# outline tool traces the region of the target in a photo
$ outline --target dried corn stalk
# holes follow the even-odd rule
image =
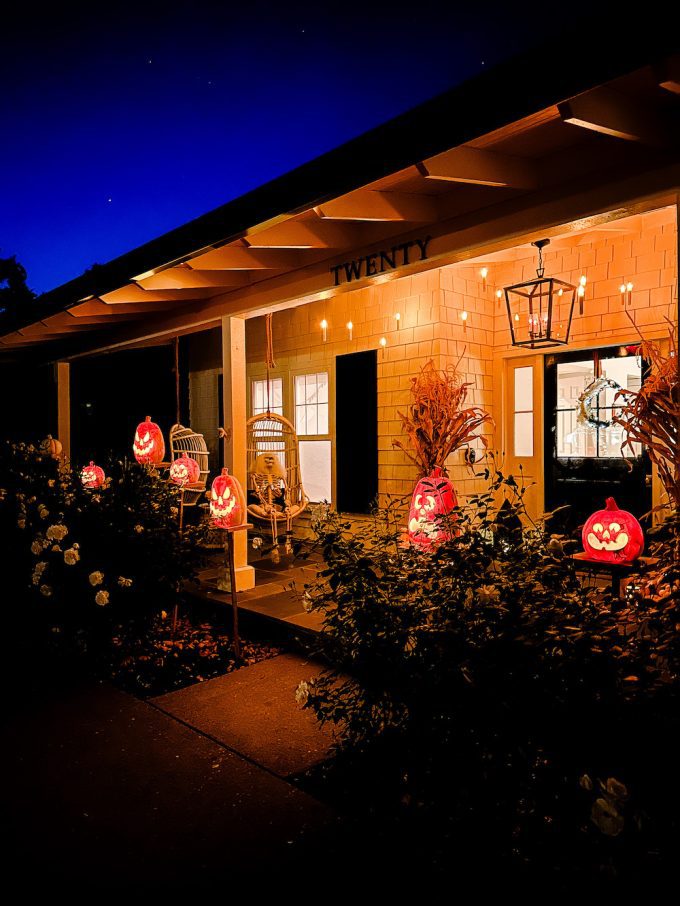
[[[486,447],[487,441],[480,432],[483,425],[492,422],[491,416],[479,407],[463,408],[471,384],[465,382],[455,366],[450,366],[443,370],[437,369],[433,361],[429,361],[411,381],[411,392],[413,400],[406,413],[399,412],[404,432],[408,439],[408,445],[399,440],[394,440],[392,445],[402,450],[417,467],[422,475],[428,475],[436,466],[445,470],[445,463],[451,453],[479,438]]]
[[[677,328],[669,320],[669,351],[664,353],[658,343],[645,340],[641,335],[641,355],[651,362],[650,373],[638,392],[620,390],[615,399],[615,404],[622,403],[622,411],[613,418],[613,422],[623,427],[627,436],[622,446],[622,453],[635,442],[643,444],[657,469],[672,506],[676,512],[680,511],[680,363],[678,359]]]

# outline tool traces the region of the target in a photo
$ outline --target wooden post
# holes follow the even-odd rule
[[[222,320],[223,370],[223,423],[227,433],[223,439],[225,464],[240,483],[242,488],[247,488],[247,444],[246,440],[247,392],[245,338],[245,319],[226,315]],[[236,583],[236,589],[243,590],[254,587],[255,581],[254,570],[247,562],[247,532],[242,532],[233,540]]]
[[[54,367],[55,371],[57,395],[57,436],[61,443],[65,459],[71,459],[71,439],[70,398],[70,364],[66,362],[57,362]]]
[[[232,641],[235,658],[240,658],[240,641],[238,623],[238,608],[236,584],[235,556],[234,555],[235,549],[234,536],[236,532],[246,532],[243,537],[247,537],[247,531],[252,525],[248,523],[226,529],[226,543],[225,547],[230,579],[230,592],[232,607]]]

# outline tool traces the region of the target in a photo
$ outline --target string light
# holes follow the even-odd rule
[[[353,340],[353,323],[350,319],[350,321],[348,321],[346,326],[348,330],[349,334],[349,340]]]
[[[327,342],[327,333],[328,323],[326,319],[323,319],[320,324],[322,331],[322,336],[323,342]]]

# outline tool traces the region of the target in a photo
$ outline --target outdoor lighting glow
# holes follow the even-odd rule
[[[323,319],[320,324],[322,331],[322,336],[323,342],[327,342],[327,334],[328,322],[324,319]]]
[[[582,537],[585,553],[592,559],[607,562],[632,562],[640,556],[644,549],[644,535],[638,520],[629,512],[618,509],[613,496],[606,499],[606,508],[596,512],[590,516],[583,527]]]
[[[460,315],[461,319],[463,322],[464,331],[468,330],[467,329],[468,312],[466,310],[462,310]]]
[[[135,433],[133,445],[133,452],[138,464],[157,464],[162,462],[165,452],[165,444],[163,435],[159,426],[151,421],[151,417],[147,415],[145,421],[139,424]]]
[[[399,330],[400,326],[401,316],[400,312],[396,312],[394,317],[397,323],[397,327]]]
[[[81,472],[81,481],[84,487],[90,489],[97,489],[102,487],[105,482],[105,474],[102,468],[98,466],[92,461],[88,465],[84,467]]]
[[[245,512],[245,499],[240,484],[234,476],[230,476],[227,468],[223,468],[221,474],[216,477],[212,484],[210,496],[210,514],[213,525],[219,528],[228,528],[241,525]]]
[[[382,348],[383,346],[383,348],[387,345],[387,341],[385,337],[383,337],[385,336],[381,337],[379,342]]]
[[[353,323],[350,319],[350,321],[348,321],[346,326],[348,330],[349,334],[349,339],[352,340],[353,336]]]
[[[170,467],[169,473],[169,477],[171,481],[179,486],[183,486],[187,484],[198,482],[200,477],[200,468],[197,460],[184,454],[173,461]]]

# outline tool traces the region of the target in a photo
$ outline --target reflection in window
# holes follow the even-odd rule
[[[616,424],[602,427],[578,424],[578,402],[581,395],[596,377],[604,377],[615,382],[622,390],[635,391],[640,390],[642,377],[640,357],[628,356],[603,358],[596,363],[595,359],[573,362],[561,362],[557,364],[557,398],[556,417],[558,458],[616,458],[622,455],[621,448],[625,440],[625,433],[622,427]],[[621,398],[614,407],[617,388],[605,387],[592,404],[593,417],[601,422],[609,422],[620,410]],[[634,442],[632,452],[627,446],[625,456],[640,456],[642,446]]]
[[[329,430],[328,411],[328,373],[319,373],[296,376],[295,385],[296,433],[301,436],[327,435]]]

